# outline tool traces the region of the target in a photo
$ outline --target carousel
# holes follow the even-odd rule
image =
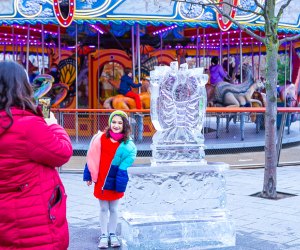
[[[52,107],[61,110],[100,109],[121,109],[136,110],[135,101],[118,93],[119,84],[125,68],[132,68],[134,81],[142,83],[142,87],[135,90],[140,96],[143,110],[150,109],[149,76],[156,65],[168,65],[175,60],[180,63],[187,63],[190,68],[203,67],[206,71],[210,66],[212,56],[218,56],[221,64],[231,77],[231,89],[245,81],[250,73],[254,80],[263,80],[265,72],[265,48],[259,41],[240,30],[227,19],[221,16],[211,8],[166,0],[144,0],[140,1],[128,0],[2,0],[0,4],[0,60],[16,60],[25,67],[35,91],[34,98],[36,99],[46,96],[51,98]],[[278,90],[278,100],[285,105],[297,105],[298,101],[300,74],[300,62],[299,55],[300,41],[285,43],[280,48],[278,60],[279,69]],[[234,8],[237,4],[243,8],[255,12],[257,8],[253,1],[245,1],[227,0],[234,6],[226,9],[227,13],[254,31],[257,35],[264,36],[262,20],[253,14]],[[280,24],[280,37],[292,36],[300,32],[299,13],[300,6],[291,2]],[[98,129],[89,116],[80,118],[79,126],[68,128],[69,135],[91,136]],[[145,115],[143,123],[143,136],[150,136],[154,133],[150,118]],[[259,94],[256,90],[251,93],[256,96],[258,106],[264,106],[263,89]],[[215,105],[209,85],[207,91],[209,104]],[[290,91],[293,98],[293,104],[286,103],[286,94]],[[245,74],[243,68],[244,64],[252,66]],[[66,118],[70,124],[74,118]],[[228,106],[225,102],[221,106]]]

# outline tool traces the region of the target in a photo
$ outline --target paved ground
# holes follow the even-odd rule
[[[296,250],[300,250],[300,195],[300,167],[295,166],[278,168],[278,191],[297,195],[296,196],[278,200],[268,200],[250,196],[250,195],[262,190],[263,180],[263,169],[233,169],[226,172],[228,205],[236,225],[237,237],[236,247],[226,248],[226,250],[284,250],[282,249]],[[70,228],[70,250],[88,250],[97,249],[97,239],[99,235],[98,216],[99,210],[97,201],[92,194],[93,189],[86,186],[82,179],[82,174],[66,173],[60,173],[68,194],[68,217]]]

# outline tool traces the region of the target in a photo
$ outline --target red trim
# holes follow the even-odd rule
[[[221,14],[217,12],[216,14],[216,18],[220,29],[223,31],[227,31],[232,25],[233,24],[232,21],[228,20],[226,23],[224,22]],[[236,8],[231,8],[230,17],[235,18],[237,12]],[[233,0],[233,4],[234,6],[238,6],[239,2],[239,0]],[[222,8],[222,4],[221,3],[225,0],[219,0],[220,6],[220,8]]]
[[[265,113],[267,108],[263,107],[238,107],[234,108],[228,107],[207,107],[206,109],[206,113],[237,113],[250,112]],[[116,110],[114,109],[74,109],[62,108],[64,109],[57,108],[53,108],[50,110],[57,112],[68,112],[72,113],[76,112],[95,113],[95,112],[102,113],[110,113]],[[300,112],[300,107],[277,107],[277,112],[280,113],[291,113]],[[128,110],[122,109],[121,110],[127,113],[132,113],[139,112],[147,114],[150,113],[150,109],[132,109]]]
[[[72,22],[74,18],[75,8],[75,0],[69,0],[69,10],[68,17],[65,19],[61,14],[60,8],[58,0],[53,0],[53,8],[55,16],[57,19],[60,25],[64,27],[68,27]]]

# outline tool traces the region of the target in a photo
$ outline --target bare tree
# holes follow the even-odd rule
[[[259,41],[265,44],[266,48],[266,91],[267,101],[265,117],[265,165],[263,189],[261,195],[263,197],[273,199],[277,197],[277,193],[276,189],[277,183],[277,168],[278,164],[277,141],[276,116],[277,118],[277,80],[278,76],[277,69],[277,58],[280,45],[286,42],[292,41],[300,38],[300,34],[279,39],[278,34],[278,28],[279,22],[285,10],[293,0],[282,0],[280,6],[276,6],[276,0],[265,0],[265,4],[261,4],[259,0],[254,0],[257,7],[256,10],[245,9],[240,6],[235,6],[231,4],[231,1],[224,1],[220,4],[218,0],[174,0],[172,1],[187,3],[193,5],[200,5],[203,7],[209,6],[228,19],[236,25],[242,30]],[[252,31],[223,11],[223,7],[227,6],[238,9],[244,12],[251,13],[263,18],[265,22],[264,27],[265,36],[263,37],[256,34]],[[278,7],[278,13],[275,12]]]

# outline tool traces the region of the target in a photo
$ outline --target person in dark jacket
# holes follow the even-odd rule
[[[70,139],[66,132],[57,122],[53,114],[47,119],[43,118],[42,113],[32,100],[33,91],[23,66],[11,61],[1,61],[0,66],[0,171],[0,249],[45,250],[67,250],[69,242],[68,224],[66,217],[66,196],[64,187],[56,168],[61,166],[69,160],[73,153]]]
[[[133,82],[132,75],[132,70],[129,68],[125,68],[124,73],[124,74],[121,78],[120,86],[118,90],[119,93],[127,97],[133,98],[135,100],[137,109],[141,109],[142,107],[140,96],[132,91],[131,89],[132,87],[135,88],[141,87],[143,85],[140,83],[136,84]]]
[[[54,80],[54,83],[59,83],[60,81],[60,76],[58,68],[58,65],[54,63],[53,63],[50,68],[49,74],[52,76],[53,76]]]
[[[129,136],[131,130],[128,119],[127,114],[119,109],[110,114],[108,124],[110,125],[102,132],[97,133],[92,139],[87,154],[87,163],[85,167],[83,180],[87,181],[87,185],[91,185],[94,181],[94,196],[99,199],[100,207],[100,219],[101,233],[98,248],[105,249],[109,247],[119,247],[120,243],[116,235],[116,231],[118,215],[117,213],[119,200],[124,196],[124,194],[128,180],[127,168],[130,167],[136,158],[137,150],[135,145]]]

